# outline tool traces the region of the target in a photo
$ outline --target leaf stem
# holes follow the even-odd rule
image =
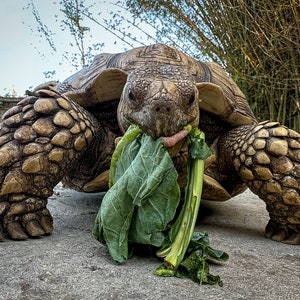
[[[109,176],[109,187],[110,189],[113,185],[113,180],[115,176],[115,167],[123,149],[143,131],[137,126],[135,125],[130,125],[128,129],[123,136],[116,146],[116,148],[112,156],[111,160]]]
[[[159,249],[157,252],[157,257],[164,257],[164,261],[167,269],[177,269],[179,265],[183,260],[193,234],[200,206],[204,172],[204,159],[197,157],[189,155],[188,162],[188,180],[185,195],[185,199],[184,204],[179,216],[169,232],[169,237],[172,244],[166,248]],[[193,132],[192,131],[191,143],[202,143],[204,140],[204,133],[198,130]],[[160,275],[164,274],[164,269],[160,269]],[[169,272],[165,271],[166,275]]]

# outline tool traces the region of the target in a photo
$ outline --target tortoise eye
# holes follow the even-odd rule
[[[194,103],[195,99],[195,93],[193,92],[190,97],[188,103],[190,105],[192,105]]]
[[[129,100],[132,102],[136,102],[136,98],[133,92],[131,90],[128,95]]]

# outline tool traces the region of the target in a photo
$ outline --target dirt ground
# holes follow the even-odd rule
[[[49,199],[49,207],[54,217],[55,223],[55,230],[50,236],[19,242],[8,240],[0,243],[0,299],[10,300],[15,299],[63,299],[67,300],[92,299],[226,299],[230,300],[239,299],[289,300],[300,299],[300,259],[299,246],[291,246],[265,239],[263,235],[268,218],[264,203],[248,191],[226,202],[220,203],[203,201],[201,207],[201,217],[196,229],[208,231],[212,247],[226,251],[230,257],[228,262],[211,266],[211,273],[220,275],[224,283],[224,287],[199,285],[187,279],[157,277],[152,273],[161,263],[155,258],[135,257],[120,265],[111,260],[106,248],[94,239],[91,232],[102,194],[82,194],[56,186],[55,195]]]

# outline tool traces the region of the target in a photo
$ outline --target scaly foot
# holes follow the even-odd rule
[[[10,196],[10,200],[0,202],[0,240],[5,238],[6,236],[16,240],[24,240],[30,237],[36,237],[48,234],[53,230],[53,220],[51,215],[47,208],[46,209],[47,200],[40,198],[27,197],[26,195],[14,195],[14,197]],[[14,202],[10,201],[14,199]]]

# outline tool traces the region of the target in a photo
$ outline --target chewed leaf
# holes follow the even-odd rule
[[[196,127],[192,127],[188,124],[185,128],[189,133],[189,148],[188,153],[189,151],[189,157],[193,159],[197,159],[204,160],[208,157],[213,154],[213,150],[205,143],[205,134]]]
[[[209,240],[207,232],[203,231],[194,231],[193,235],[188,248],[188,252],[192,252],[200,250],[205,258],[211,259],[219,261],[226,262],[229,258],[228,254],[225,252],[220,250],[214,249],[210,246]]]
[[[223,286],[223,282],[218,275],[212,275],[209,270],[209,265],[207,259],[203,256],[201,250],[195,251],[190,254],[182,261],[177,269],[170,269],[164,264],[157,268],[154,274],[160,276],[168,277],[169,276],[175,276],[181,278],[189,278],[195,282],[202,284],[210,284],[208,285],[218,284],[219,286]]]
[[[180,277],[185,277],[190,278],[194,281],[200,284],[211,284],[209,285],[218,284],[219,286],[223,286],[223,283],[218,275],[212,275],[209,270],[209,265],[207,259],[203,256],[202,252],[198,250],[193,252],[186,258],[182,262],[179,267],[175,276]]]

